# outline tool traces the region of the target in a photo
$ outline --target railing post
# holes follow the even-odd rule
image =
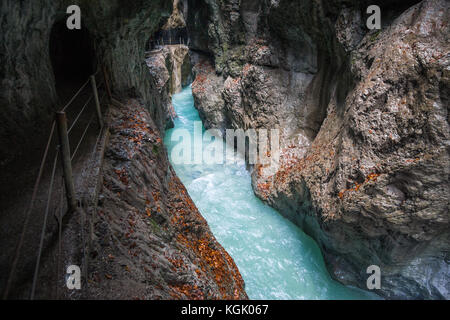
[[[108,96],[109,100],[109,102],[111,102],[112,96],[111,90],[109,85],[108,78],[105,65],[104,64],[102,68],[103,72],[104,81]]]
[[[76,200],[73,178],[71,161],[70,148],[69,140],[67,130],[67,120],[65,112],[56,112],[56,119],[61,147],[63,170],[68,206],[71,211],[75,211],[77,207]]]
[[[100,107],[97,88],[96,84],[95,75],[92,75],[91,78],[91,83],[94,95],[95,104],[96,106],[97,116],[100,128],[103,128],[103,121],[101,112]]]

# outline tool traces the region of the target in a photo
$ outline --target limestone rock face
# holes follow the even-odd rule
[[[201,118],[206,128],[225,128],[226,126],[224,111],[224,106],[225,104],[220,94],[223,87],[223,79],[215,74],[213,67],[208,60],[200,60],[194,67],[195,80],[192,85],[192,89],[195,103],[195,106],[202,106],[198,109],[200,118]]]
[[[183,59],[180,64],[181,82],[181,87],[185,87],[191,84],[193,80],[192,68],[189,50],[187,47],[183,47],[186,49],[182,49],[186,52],[182,53],[182,55]]]
[[[184,18],[183,13],[180,7],[184,6],[183,5],[183,2],[179,0],[173,0],[173,10],[171,15],[164,26],[163,25],[163,29],[167,29],[182,28],[186,27],[186,24]]]
[[[442,0],[377,2],[381,9],[383,25],[381,30],[369,30],[365,27],[367,6],[372,3],[345,1],[251,1],[230,1],[206,1],[199,14],[207,15],[209,23],[207,35],[190,23],[194,13],[188,14],[187,24],[195,47],[206,52],[203,56],[213,68],[204,68],[197,72],[193,87],[195,101],[207,128],[278,128],[282,130],[280,162],[276,168],[255,166],[252,176],[255,193],[314,237],[321,246],[330,274],[340,282],[366,289],[367,267],[375,264],[381,267],[382,284],[378,294],[391,298],[449,298],[449,252],[450,248],[449,199],[449,129],[448,106],[449,78],[449,2]]]
[[[192,81],[191,72],[192,68],[190,62],[189,54],[189,50],[187,46],[183,45],[171,45],[173,46],[168,46],[171,53],[174,69],[172,75],[172,92],[175,93],[180,92],[183,87],[187,85]]]
[[[66,8],[73,3],[63,0],[49,0],[29,1],[25,3],[12,0],[4,0],[0,7],[0,20],[2,24],[2,32],[0,38],[2,45],[0,52],[1,65],[0,79],[1,85],[0,98],[3,114],[0,125],[0,164],[5,165],[10,162],[35,141],[30,141],[29,136],[38,137],[45,134],[53,111],[61,109],[67,101],[58,98],[54,76],[50,59],[49,44],[52,27],[59,22],[65,23],[67,17]],[[96,66],[104,64],[110,75],[113,89],[120,95],[127,96],[140,95],[152,114],[162,107],[154,97],[147,68],[144,63],[145,55],[145,45],[149,35],[156,31],[161,20],[169,17],[172,10],[172,4],[167,1],[156,1],[138,0],[125,4],[120,0],[83,1],[80,5],[82,25],[90,34],[93,42],[97,44],[95,50]],[[160,118],[155,120],[158,126],[163,126],[163,118],[160,114]],[[10,143],[13,136],[15,143]]]

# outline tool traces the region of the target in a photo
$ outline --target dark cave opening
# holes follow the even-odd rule
[[[50,36],[50,56],[56,83],[57,92],[60,98],[65,98],[67,92],[68,94],[78,87],[87,80],[87,78],[95,72],[96,64],[95,52],[93,42],[90,33],[84,26],[79,30],[69,30],[66,25],[66,21],[62,20],[53,25]]]

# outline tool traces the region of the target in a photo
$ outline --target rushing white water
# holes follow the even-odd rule
[[[266,205],[254,195],[251,185],[251,177],[244,165],[179,165],[172,163],[178,175],[198,208],[207,221],[216,238],[234,259],[246,283],[246,291],[251,299],[365,299],[375,297],[371,294],[358,289],[346,287],[332,280],[325,267],[321,253],[316,243],[297,227],[272,208]],[[178,116],[175,120],[175,129],[184,128],[192,134],[191,140],[193,141],[194,121],[200,121],[192,96],[191,88],[187,87],[181,92],[173,96],[173,104]],[[179,142],[170,140],[174,128],[166,132],[165,142],[170,156],[172,148]],[[204,147],[208,144],[203,142]]]

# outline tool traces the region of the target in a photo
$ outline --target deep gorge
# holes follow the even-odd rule
[[[114,98],[102,106],[106,124],[104,157],[94,178],[82,171],[97,187],[78,191],[78,203],[89,221],[80,220],[81,215],[69,213],[64,228],[63,258],[57,254],[57,220],[49,219],[37,298],[87,299],[245,299],[249,298],[309,299],[381,297],[391,299],[448,299],[450,231],[448,208],[449,120],[448,113],[449,71],[449,2],[444,0],[404,1],[372,1],[382,8],[382,30],[368,30],[365,25],[367,1],[251,0],[107,1],[79,1],[83,17],[82,31],[68,36],[64,26],[69,0],[24,2],[4,0],[0,6],[1,38],[0,64],[2,118],[0,122],[1,220],[0,292],[4,289],[34,178],[39,168],[38,161],[55,112],[60,109],[89,74],[101,69],[107,73]],[[166,130],[183,123],[184,111],[201,119],[205,129],[281,129],[281,159],[278,167],[257,164],[232,169],[184,168],[170,164]],[[261,230],[254,229],[252,210],[264,212],[264,216],[281,215],[273,218],[273,241],[261,242],[276,251],[276,240],[289,246],[299,246],[287,264],[306,271],[284,283],[278,273],[264,284],[249,276],[253,261],[243,261],[237,246],[230,246],[229,235],[250,239]],[[239,223],[211,216],[222,203],[206,192],[202,200],[201,191],[211,184],[203,174],[216,176],[224,185],[243,182],[238,203],[252,206],[248,218],[236,207]],[[30,227],[10,298],[27,298],[32,276],[43,209],[35,209]],[[63,274],[55,276],[56,262],[86,266],[83,280],[87,287],[74,295],[64,288]],[[366,293],[367,266],[379,265],[382,275],[381,289]],[[183,44],[160,46],[155,40],[176,34]],[[176,110],[192,82],[190,109]],[[246,293],[245,278],[251,279],[251,290]],[[275,256],[260,265],[277,264]],[[288,228],[290,236],[283,240],[282,228]],[[311,246],[302,257],[304,242]],[[276,283],[290,287],[285,293]],[[86,233],[90,243],[79,240]],[[279,248],[280,258],[288,253]]]

